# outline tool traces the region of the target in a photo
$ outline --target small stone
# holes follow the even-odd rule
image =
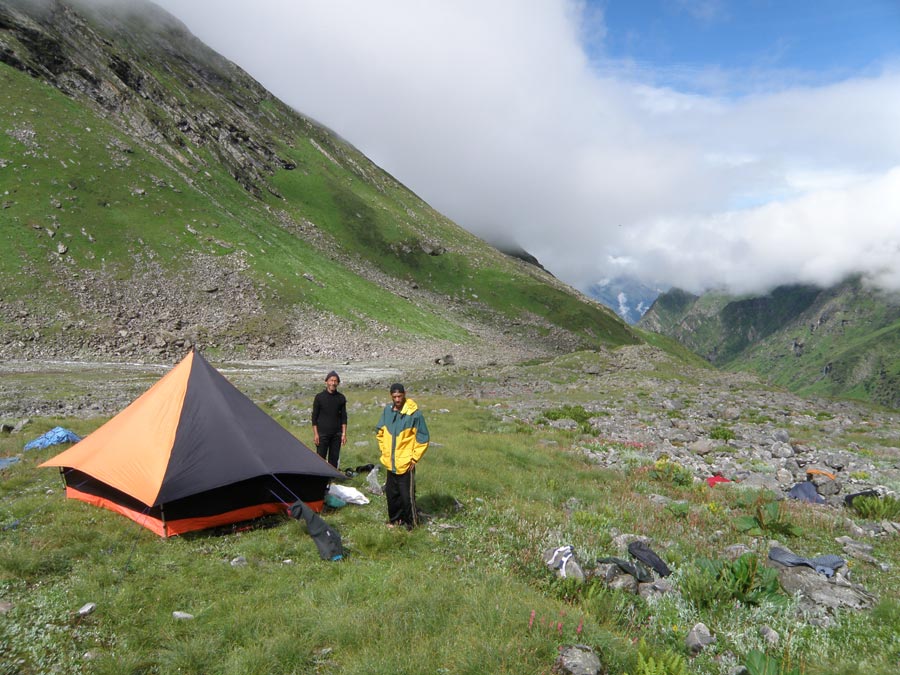
[[[660,579],[650,583],[640,583],[638,590],[639,595],[645,598],[656,597],[676,592],[675,590],[671,583],[670,583],[664,579]]]
[[[611,579],[608,583],[609,588],[631,594],[639,594],[639,583],[636,578],[631,575],[626,573],[616,575],[613,579]]]
[[[716,443],[712,439],[704,438],[693,442],[688,446],[690,451],[699,456],[704,456],[714,451],[716,447]]]
[[[786,459],[794,456],[795,453],[793,448],[789,443],[777,441],[772,445],[771,450],[772,456],[781,459]]]
[[[784,485],[793,484],[794,480],[793,474],[787,469],[782,468],[777,470],[775,475],[776,479],[780,484]]]
[[[697,623],[689,633],[685,640],[685,644],[689,652],[694,655],[698,654],[707,646],[716,642],[716,638],[710,632],[707,626],[702,623]]]
[[[96,603],[90,602],[82,606],[78,611],[79,616],[83,617],[88,615],[94,612],[96,608]]]
[[[195,619],[193,615],[189,613],[180,611],[173,611],[172,615],[174,619],[179,620],[190,620]]]
[[[743,555],[752,552],[751,548],[743,544],[733,544],[726,547],[723,553],[726,558],[731,561],[735,561]]]
[[[759,634],[768,645],[774,647],[780,643],[780,635],[768,625],[763,625],[759,630]]]

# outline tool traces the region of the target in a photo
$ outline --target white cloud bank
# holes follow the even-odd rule
[[[691,95],[633,80],[625,71],[591,62],[583,49],[586,29],[602,44],[603,28],[595,12],[572,0],[368,0],[191,0],[157,0],[209,45],[244,68],[287,103],[332,128],[442,212],[485,238],[504,235],[515,239],[561,279],[582,288],[603,277],[627,272],[651,283],[673,284],[696,292],[713,285],[739,291],[760,291],[788,282],[832,283],[849,273],[860,272],[882,285],[900,290],[900,69],[885,65],[880,74],[813,88],[784,88],[731,100]]]

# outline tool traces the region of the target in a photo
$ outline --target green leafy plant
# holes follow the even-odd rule
[[[682,486],[690,486],[693,482],[693,475],[690,470],[673,461],[664,456],[655,461],[649,473],[652,478],[663,482],[667,482]]]
[[[736,435],[732,429],[723,425],[719,425],[710,429],[709,434],[709,439],[727,441],[735,439]]]
[[[640,640],[638,651],[636,669],[634,675],[687,675],[687,664],[684,656],[666,649],[660,653],[651,653],[651,649],[643,639]]]
[[[697,559],[695,570],[687,575],[682,585],[685,596],[695,605],[702,608],[712,607],[723,602],[738,601],[746,605],[758,605],[766,600],[781,603],[785,598],[781,592],[776,571],[762,564],[755,553],[746,553],[733,562],[703,558]]]
[[[671,502],[666,505],[666,510],[676,517],[679,518],[686,518],[690,511],[690,505],[686,502]]]
[[[560,407],[545,412],[544,417],[549,420],[571,419],[576,422],[583,433],[590,433],[591,429],[589,421],[591,414],[580,405],[575,405],[567,404]]]
[[[758,650],[752,650],[748,653],[745,665],[750,675],[801,675],[801,669],[797,666],[792,667],[782,662],[782,660],[766,654]]]
[[[802,533],[799,527],[788,521],[781,502],[759,500],[758,499],[754,507],[754,514],[737,517],[734,522],[736,528],[741,532],[754,536],[761,536],[765,534],[777,534],[789,536],[797,536]]]
[[[853,499],[851,509],[862,518],[870,520],[896,520],[900,519],[900,500],[890,496],[885,496],[881,497],[872,495],[874,496],[860,496]]]

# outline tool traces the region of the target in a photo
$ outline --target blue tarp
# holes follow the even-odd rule
[[[31,441],[24,446],[25,450],[39,449],[62,443],[75,443],[81,440],[81,438],[69,430],[62,427],[55,427],[41,436]]]

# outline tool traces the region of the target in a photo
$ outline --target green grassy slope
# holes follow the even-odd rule
[[[766,296],[737,298],[710,293],[680,307],[680,312],[668,311],[672,303],[664,300],[658,312],[653,307],[647,321],[637,324],[673,338],[717,365],[734,370],[744,370],[760,374],[773,383],[803,394],[857,398],[896,408],[900,407],[900,298],[866,287],[859,278],[851,278],[829,289],[800,286],[781,287]]]
[[[532,266],[508,258],[442,216],[347,143],[278,101],[240,70],[195,40],[179,23],[156,9],[93,12],[84,5],[63,3],[51,19],[29,3],[0,2],[0,44],[6,53],[0,64],[0,169],[4,193],[0,218],[0,282],[5,318],[28,315],[30,321],[1,320],[7,344],[65,337],[74,325],[83,333],[103,335],[124,328],[116,315],[135,314],[136,296],[149,294],[160,280],[182,289],[175,293],[193,308],[218,301],[201,289],[205,269],[225,270],[248,282],[255,306],[224,302],[221,309],[243,313],[226,326],[201,326],[210,341],[223,345],[238,334],[288,335],[298,317],[325,312],[350,330],[364,332],[380,325],[395,342],[431,338],[460,343],[475,341],[481,324],[500,330],[511,329],[550,348],[559,341],[567,347],[627,344],[639,339],[613,313]],[[180,326],[193,320],[182,307],[174,322]],[[90,297],[92,292],[108,294],[108,301]]]
[[[900,408],[900,319],[897,307],[882,301],[878,297],[855,293],[853,303],[837,302],[842,308],[840,315],[853,318],[838,319],[831,326],[821,325],[813,331],[814,322],[799,320],[791,327],[750,348],[735,361],[734,367],[763,374],[772,382],[806,395],[842,396],[875,402],[893,408]],[[830,302],[829,311],[835,311],[835,304]]]

